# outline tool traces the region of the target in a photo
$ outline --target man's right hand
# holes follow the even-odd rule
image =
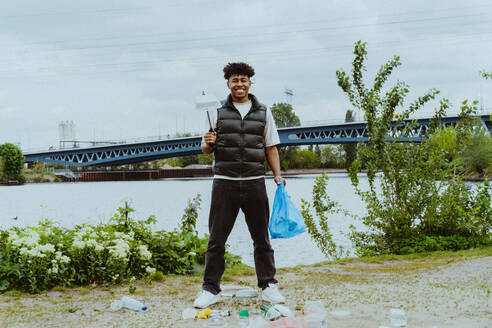
[[[209,145],[213,145],[216,141],[217,134],[216,132],[212,132],[208,131],[204,136],[204,141]]]

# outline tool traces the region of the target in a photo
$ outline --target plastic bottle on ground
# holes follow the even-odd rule
[[[130,309],[136,311],[145,311],[148,309],[147,308],[143,303],[128,296],[123,296],[120,300],[114,301],[111,305],[111,310],[116,311],[122,308],[125,308]]]
[[[231,312],[228,310],[212,310],[210,314],[209,313],[209,318],[218,317],[226,317],[231,316]]]
[[[245,328],[249,326],[249,309],[239,310],[238,315],[239,327],[241,328]]]
[[[187,319],[193,319],[197,316],[197,312],[199,312],[195,309],[189,308],[187,308],[182,311],[182,319],[186,320]]]
[[[280,317],[282,315],[281,314],[273,305],[265,303],[261,307],[261,313],[264,319],[265,318],[267,320],[274,320]]]
[[[258,292],[250,288],[246,289],[241,289],[236,292],[232,295],[232,297],[241,298],[253,298],[258,296]]]

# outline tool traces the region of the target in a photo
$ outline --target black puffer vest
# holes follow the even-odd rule
[[[265,174],[264,161],[265,161],[264,132],[266,121],[266,107],[258,101],[254,95],[249,94],[249,98],[253,106],[243,119],[238,111],[234,106],[230,94],[225,104],[217,110],[217,137],[215,147],[215,159],[214,174],[232,177],[243,177],[260,176]]]

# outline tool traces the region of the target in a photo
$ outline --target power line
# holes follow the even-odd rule
[[[176,43],[209,41],[216,40],[220,40],[229,38],[233,39],[240,38],[244,38],[273,35],[291,35],[301,33],[308,33],[326,31],[337,31],[349,29],[363,28],[381,26],[388,26],[400,24],[418,23],[427,22],[433,22],[452,19],[470,17],[489,16],[489,13],[478,13],[480,14],[460,15],[439,17],[416,19],[386,22],[361,24],[331,27],[310,28],[286,31],[277,31],[267,32],[265,31],[260,34],[256,33],[232,34],[215,36],[191,38],[185,38],[169,40],[122,43],[114,44],[74,47],[66,49],[62,49],[61,51],[73,51],[97,49],[105,49],[127,47],[135,47],[165,44]],[[49,52],[56,51],[60,51],[60,50],[56,49],[45,50]],[[484,22],[490,22],[488,20]]]
[[[250,59],[256,56],[267,56],[275,61],[279,60],[279,56],[287,58],[292,58],[292,56],[304,56],[308,53],[310,57],[315,55],[315,52],[321,52],[319,55],[330,57],[337,56],[347,56],[347,52],[334,53],[334,51],[340,50],[348,50],[353,48],[353,44],[337,46],[290,50],[278,50],[254,52],[239,54],[226,54],[218,56],[178,58],[163,58],[158,60],[148,61],[141,61],[121,63],[112,63],[66,66],[60,68],[67,69],[82,69],[94,67],[106,68],[111,66],[116,67],[122,66],[124,69],[110,70],[104,70],[88,72],[71,72],[65,71],[64,74],[77,75],[91,75],[95,73],[102,73],[121,72],[119,73],[149,71],[149,68],[145,69],[137,68],[129,70],[128,66],[142,66],[162,63],[185,62],[194,65],[205,63],[218,59],[242,58],[246,58]],[[389,44],[403,44],[402,48],[413,48],[420,47],[411,43],[426,42],[430,42],[434,47],[437,42],[446,44],[447,43],[459,42],[462,44],[461,38],[451,37],[453,38],[444,38],[432,39],[424,38],[409,40],[387,41],[370,43],[372,47],[381,48]],[[42,70],[49,71],[51,68],[42,68],[40,74]],[[8,69],[0,72],[5,73],[9,73]],[[483,40],[474,40],[470,40],[483,42]],[[327,54],[326,51],[332,51]],[[467,35],[472,37],[475,35]],[[492,32],[487,35],[492,35]],[[478,35],[483,37],[483,34]],[[272,57],[274,55],[277,57]]]
[[[205,29],[175,32],[140,34],[125,36],[99,37],[95,38],[93,37],[77,39],[46,41],[38,41],[27,43],[30,44],[57,44],[70,43],[84,41],[99,41],[129,38],[136,38],[160,36],[169,36],[183,34],[204,33],[217,31],[222,32],[230,29],[219,28],[217,29]],[[465,15],[431,18],[424,18],[412,20],[387,22],[368,24],[331,28],[314,29],[313,31],[319,30],[332,29],[337,30],[347,28],[366,27],[382,25],[388,25],[404,23],[430,21],[435,20],[455,18],[462,18],[466,17],[488,15],[482,11],[481,13],[477,14]],[[249,29],[258,29],[264,31],[265,28],[272,27],[276,27],[296,25],[303,25],[319,23],[343,21],[365,18],[368,16],[353,17],[335,18],[313,21],[305,21],[289,23],[275,24],[257,25],[246,27]],[[472,8],[476,10],[477,6],[464,7],[438,10],[440,14],[444,11],[457,10],[461,11],[467,9]],[[418,11],[403,13],[405,14],[426,13],[426,14],[434,12],[426,9],[425,11]],[[299,33],[308,32],[311,30],[294,30],[282,33]],[[385,15],[379,16],[377,18],[386,17],[400,16],[404,14],[393,15]],[[124,8],[122,9],[113,9],[116,10],[132,10],[132,8]],[[480,6],[482,7],[480,8],[492,6],[492,4]],[[112,9],[108,9],[100,11],[112,11]],[[141,9],[150,7],[137,7]],[[224,38],[229,36],[220,36]],[[3,46],[10,46],[8,44]]]

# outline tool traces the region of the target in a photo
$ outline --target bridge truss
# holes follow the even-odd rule
[[[32,153],[24,153],[26,162],[41,162],[62,164],[68,166],[90,166],[94,165],[109,166],[129,164],[138,162],[197,154],[201,154],[201,136],[184,138],[126,144],[121,144],[83,148],[63,149]],[[366,124],[358,122],[332,125],[291,127],[278,129],[280,140],[280,146],[356,143],[369,140]],[[387,139],[399,142],[421,142],[428,128],[431,119],[419,119],[418,124],[405,135],[401,134],[405,127],[393,122],[391,132]],[[492,121],[489,115],[480,116],[483,123],[483,127],[492,132]],[[458,117],[447,117],[442,120],[441,125],[447,125],[456,124]]]

